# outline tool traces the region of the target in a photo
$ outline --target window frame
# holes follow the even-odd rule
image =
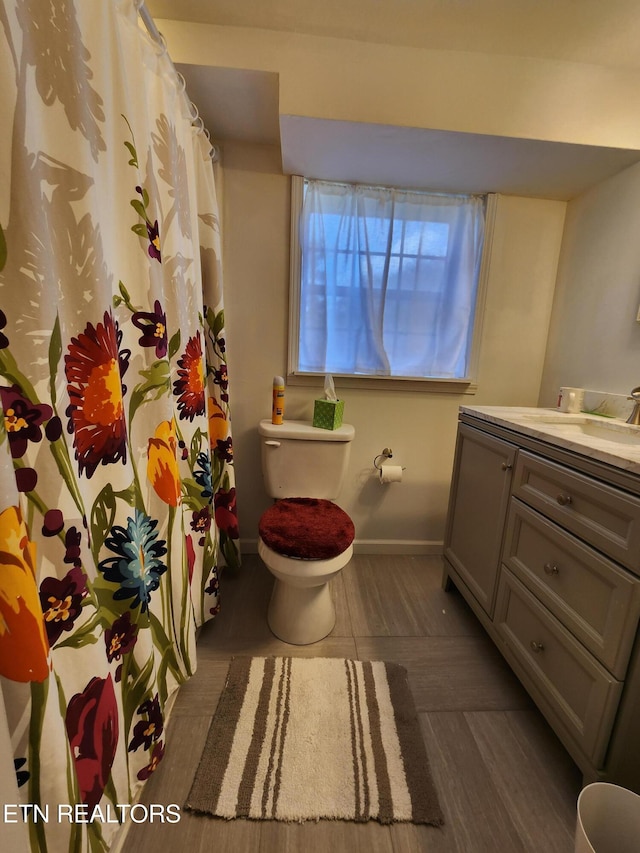
[[[397,390],[420,390],[434,392],[460,394],[473,394],[477,391],[481,341],[497,203],[497,193],[488,193],[486,197],[485,226],[481,263],[479,272],[469,360],[468,375],[463,378],[412,377],[344,374],[336,373],[331,374],[340,386],[381,390],[384,382],[386,388]],[[289,300],[287,382],[292,385],[311,386],[322,385],[325,373],[301,372],[298,368],[300,325],[300,304],[302,257],[299,235],[299,227],[303,201],[305,176],[292,175],[291,180],[290,279]]]

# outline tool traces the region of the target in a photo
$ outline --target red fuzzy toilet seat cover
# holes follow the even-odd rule
[[[310,498],[288,498],[276,501],[261,517],[259,525],[259,534],[265,544],[274,551],[282,555],[310,560],[330,559],[344,552],[351,544],[355,536],[354,524],[348,514],[330,500]]]

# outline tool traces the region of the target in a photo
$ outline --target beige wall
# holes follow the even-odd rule
[[[364,550],[437,550],[443,537],[454,446],[458,406],[462,403],[535,405],[539,391],[565,208],[565,203],[500,196],[496,216],[479,371],[479,389],[475,396],[389,390],[344,389],[339,395],[345,399],[345,417],[356,429],[347,481],[339,501],[355,521],[358,541]],[[281,173],[279,149],[229,142],[223,147],[223,222],[225,291],[235,459],[241,533],[247,549],[256,541],[258,517],[270,502],[262,488],[257,422],[270,414],[272,377],[286,372],[289,264],[290,180]],[[385,445],[394,449],[394,462],[407,466],[402,484],[382,486],[374,479],[372,461]],[[315,389],[288,386],[286,400],[288,418],[311,418]]]
[[[477,395],[469,396],[387,390],[343,389],[347,420],[356,426],[349,476],[340,500],[356,522],[358,539],[369,547],[426,549],[442,539],[459,404],[554,405],[561,383],[623,393],[640,383],[640,327],[635,320],[640,300],[640,204],[640,164],[605,182],[569,204],[564,238],[565,204],[543,200],[500,197],[491,256]],[[160,21],[173,61],[278,73],[281,114],[640,149],[640,111],[628,109],[640,87],[639,72],[522,57],[404,48],[264,30]],[[259,515],[268,503],[261,484],[256,422],[269,414],[272,376],[286,371],[289,219],[289,179],[282,175],[279,150],[228,142],[223,150],[225,274],[239,508],[243,539],[255,540]],[[372,477],[372,459],[385,445],[394,448],[394,461],[407,466],[402,484],[382,488]],[[310,388],[287,388],[287,416],[310,418],[314,393]],[[553,296],[561,243],[562,250],[555,301]]]
[[[540,400],[541,405],[554,405],[560,385],[584,387],[594,390],[625,394],[640,384],[640,325],[636,320],[640,305],[640,163],[601,183],[568,204],[566,222]]]
[[[507,136],[618,147],[640,148],[640,111],[628,109],[640,89],[640,72],[579,63],[458,51],[426,50],[250,28],[217,26],[160,19],[158,25],[166,39],[173,62],[274,72],[280,75],[280,114]]]

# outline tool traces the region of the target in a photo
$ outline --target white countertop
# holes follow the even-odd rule
[[[460,412],[496,424],[576,453],[640,475],[640,426],[631,426],[622,420],[583,413],[573,414],[563,413],[555,409],[527,407],[475,406],[460,406]]]

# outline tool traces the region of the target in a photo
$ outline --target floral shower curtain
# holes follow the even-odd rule
[[[18,824],[32,850],[105,850],[139,790],[164,756],[167,698],[195,669],[195,630],[218,611],[218,574],[221,566],[239,564],[221,284],[219,220],[208,142],[193,127],[169,57],[141,30],[134,0],[2,0],[0,62],[3,129],[0,135],[0,402],[0,745],[10,737],[11,748],[0,748],[6,824]]]

